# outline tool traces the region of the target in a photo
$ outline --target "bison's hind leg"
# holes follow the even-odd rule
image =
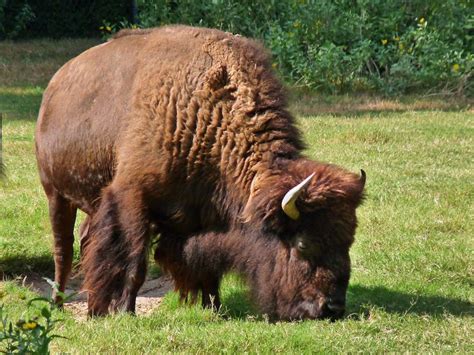
[[[77,209],[68,201],[63,197],[53,188],[44,187],[48,198],[50,218],[54,239],[55,282],[58,286],[58,290],[63,294],[71,271],[73,258],[73,246],[74,238],[73,233]],[[61,295],[55,290],[53,293],[53,298],[57,305],[61,307],[64,300]]]

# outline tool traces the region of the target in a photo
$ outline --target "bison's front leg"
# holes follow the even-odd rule
[[[83,264],[85,273],[84,288],[88,293],[88,312],[90,316],[107,314],[110,309],[134,312],[136,296],[145,279],[147,264],[147,251],[149,235],[147,214],[140,190],[128,187],[123,189],[113,185],[104,190],[99,209],[92,219],[89,232],[89,242],[85,251]]]
[[[221,304],[219,294],[219,288],[220,278],[214,278],[213,275],[208,275],[211,276],[202,282],[202,306],[205,308],[210,308],[214,310],[220,310]]]

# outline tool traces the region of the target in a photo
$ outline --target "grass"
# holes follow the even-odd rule
[[[226,278],[222,290],[225,309],[221,315],[195,307],[180,306],[174,293],[167,294],[162,305],[146,318],[118,315],[83,322],[75,320],[69,312],[55,315],[65,319],[56,332],[68,338],[53,341],[53,352],[122,352],[126,353],[169,352],[211,353],[218,352],[304,353],[317,352],[473,352],[474,325],[473,318],[473,200],[474,115],[468,100],[410,97],[393,100],[374,97],[323,97],[303,95],[292,102],[308,145],[307,154],[313,158],[336,163],[356,171],[362,167],[367,173],[368,198],[359,211],[360,224],[352,251],[353,272],[348,295],[348,318],[338,322],[314,321],[270,324],[254,311],[247,297],[245,286],[233,275]],[[3,155],[7,177],[0,185],[0,271],[8,281],[0,283],[0,301],[13,319],[19,318],[26,308],[26,303],[34,294],[14,280],[33,270],[51,277],[53,269],[51,235],[45,198],[38,181],[34,155],[33,130],[42,92],[49,78],[60,65],[70,57],[93,43],[87,40],[63,41],[0,42],[0,112],[4,112],[3,133]]]

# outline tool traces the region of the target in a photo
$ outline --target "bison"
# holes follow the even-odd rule
[[[294,120],[287,110],[282,86],[273,73],[268,53],[255,41],[216,30],[178,26],[171,26],[148,30],[122,31],[111,40],[88,50],[66,63],[52,78],[43,96],[35,135],[37,160],[41,182],[47,195],[54,240],[55,280],[63,292],[71,269],[73,250],[73,231],[77,209],[84,211],[88,216],[80,231],[84,277],[83,289],[88,291],[88,315],[102,315],[119,310],[134,312],[137,293],[145,278],[150,239],[159,234],[155,258],[175,279],[176,286],[184,299],[189,292],[194,298],[201,292],[204,306],[219,305],[218,289],[222,274],[232,269],[245,274],[260,310],[277,319],[336,318],[343,314],[350,273],[349,248],[353,242],[356,226],[356,209],[363,199],[365,178],[333,165],[312,161],[302,155],[303,142]]]

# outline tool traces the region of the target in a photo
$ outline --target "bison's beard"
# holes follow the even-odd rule
[[[161,236],[155,251],[155,259],[160,266],[173,277],[176,289],[180,294],[181,300],[196,302],[199,293],[202,293],[202,304],[206,307],[220,308],[219,285],[223,275],[229,271],[236,271],[248,281],[252,298],[260,313],[268,315],[271,320],[291,320],[327,318],[336,319],[344,315],[343,306],[331,310],[327,305],[327,297],[322,290],[329,288],[322,284],[320,290],[316,286],[321,283],[321,279],[328,279],[322,270],[319,270],[320,280],[318,280],[318,271],[306,261],[299,258],[295,250],[288,245],[273,236],[256,235],[241,230],[225,233],[210,232],[193,236],[189,238],[181,238],[165,235]],[[347,288],[347,283],[342,287],[344,296]]]

